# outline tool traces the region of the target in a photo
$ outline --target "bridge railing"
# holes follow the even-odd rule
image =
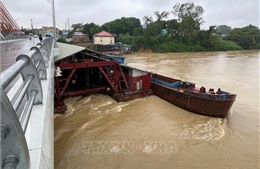
[[[53,44],[53,38],[48,38],[39,43],[34,47],[31,48],[29,53],[19,55],[16,59],[16,63],[4,71],[0,73],[1,113],[1,160],[2,168],[9,168],[30,169],[30,157],[27,143],[26,142],[25,134],[33,106],[38,104],[42,104],[43,96],[43,92],[41,84],[41,80],[47,79],[46,70],[47,64],[50,59],[51,51]],[[23,83],[18,87],[18,89],[12,97],[8,96],[8,92],[15,89],[12,88],[12,81],[21,75]]]

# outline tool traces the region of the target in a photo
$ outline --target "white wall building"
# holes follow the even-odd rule
[[[100,32],[94,35],[94,44],[97,45],[113,45],[115,42],[115,35],[112,34],[108,32],[104,31],[103,31],[101,32]]]

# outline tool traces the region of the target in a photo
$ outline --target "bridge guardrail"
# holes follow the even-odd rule
[[[16,60],[16,63],[4,71],[0,73],[1,113],[1,160],[2,168],[7,168],[11,169],[13,168],[26,169],[30,169],[30,157],[28,148],[25,137],[25,134],[30,117],[33,106],[38,104],[42,104],[43,94],[41,83],[41,80],[47,79],[46,68],[50,59],[51,51],[53,44],[53,37],[47,38],[40,43],[35,46],[31,48],[29,53],[19,55]],[[12,98],[9,98],[7,94],[13,88],[9,88],[11,83],[18,75],[22,75],[23,82]],[[21,108],[21,113],[19,114],[18,112]],[[25,105],[21,104],[25,101]]]

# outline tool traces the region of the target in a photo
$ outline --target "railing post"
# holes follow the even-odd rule
[[[2,87],[0,85],[1,101],[1,152],[2,168],[6,168],[12,166],[20,166],[17,168],[25,169],[29,169],[30,162],[30,158],[28,149],[26,141],[24,134],[24,132],[21,126],[18,118],[9,99],[5,93]],[[19,162],[16,163],[12,162],[11,157],[15,157]]]
[[[4,159],[2,168],[5,169],[16,169],[17,166],[19,162],[19,159],[15,156],[12,155],[8,156]]]
[[[37,47],[33,47],[29,50],[32,51],[34,51],[34,56],[33,54],[32,58],[34,61],[34,62],[36,65],[37,70],[40,75],[40,72],[42,72],[42,76],[40,76],[40,79],[45,79],[47,78],[46,71],[45,63],[43,59],[42,54],[39,48]]]
[[[36,46],[38,47],[41,53],[45,63],[45,67],[48,68],[48,62],[50,59],[50,51],[47,51],[49,50],[45,47],[44,47],[43,43],[38,43]]]
[[[10,132],[10,128],[9,130],[8,126],[1,124],[1,139],[0,137],[1,141],[5,139],[8,135]]]
[[[18,56],[16,60],[28,60],[28,65],[24,67],[21,71],[21,74],[24,81],[25,81],[28,75],[33,76],[33,79],[30,86],[28,87],[27,92],[27,96],[29,99],[29,95],[30,97],[32,91],[37,91],[37,95],[35,99],[34,104],[40,104],[42,103],[42,99],[43,97],[41,84],[38,73],[35,66],[34,65],[31,59],[28,55],[22,54]]]

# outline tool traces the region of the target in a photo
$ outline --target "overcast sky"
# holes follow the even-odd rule
[[[68,17],[70,25],[77,23],[94,23],[100,25],[122,17],[138,17],[143,25],[143,17],[148,15],[155,18],[154,11],[172,11],[176,2],[183,3],[188,2],[192,2],[203,7],[204,11],[203,18],[205,22],[202,26],[202,29],[207,29],[211,25],[227,25],[233,28],[238,27],[243,27],[251,24],[259,27],[259,0],[197,0],[189,1],[181,0],[177,1],[171,0],[55,0],[56,20],[56,26],[61,29],[65,29],[65,22],[68,26]],[[32,18],[34,28],[40,28],[43,26],[52,26],[52,15],[51,4],[46,0],[1,0],[9,12],[20,27],[29,28],[31,27],[31,20]],[[172,19],[177,18],[171,13],[167,19]]]

